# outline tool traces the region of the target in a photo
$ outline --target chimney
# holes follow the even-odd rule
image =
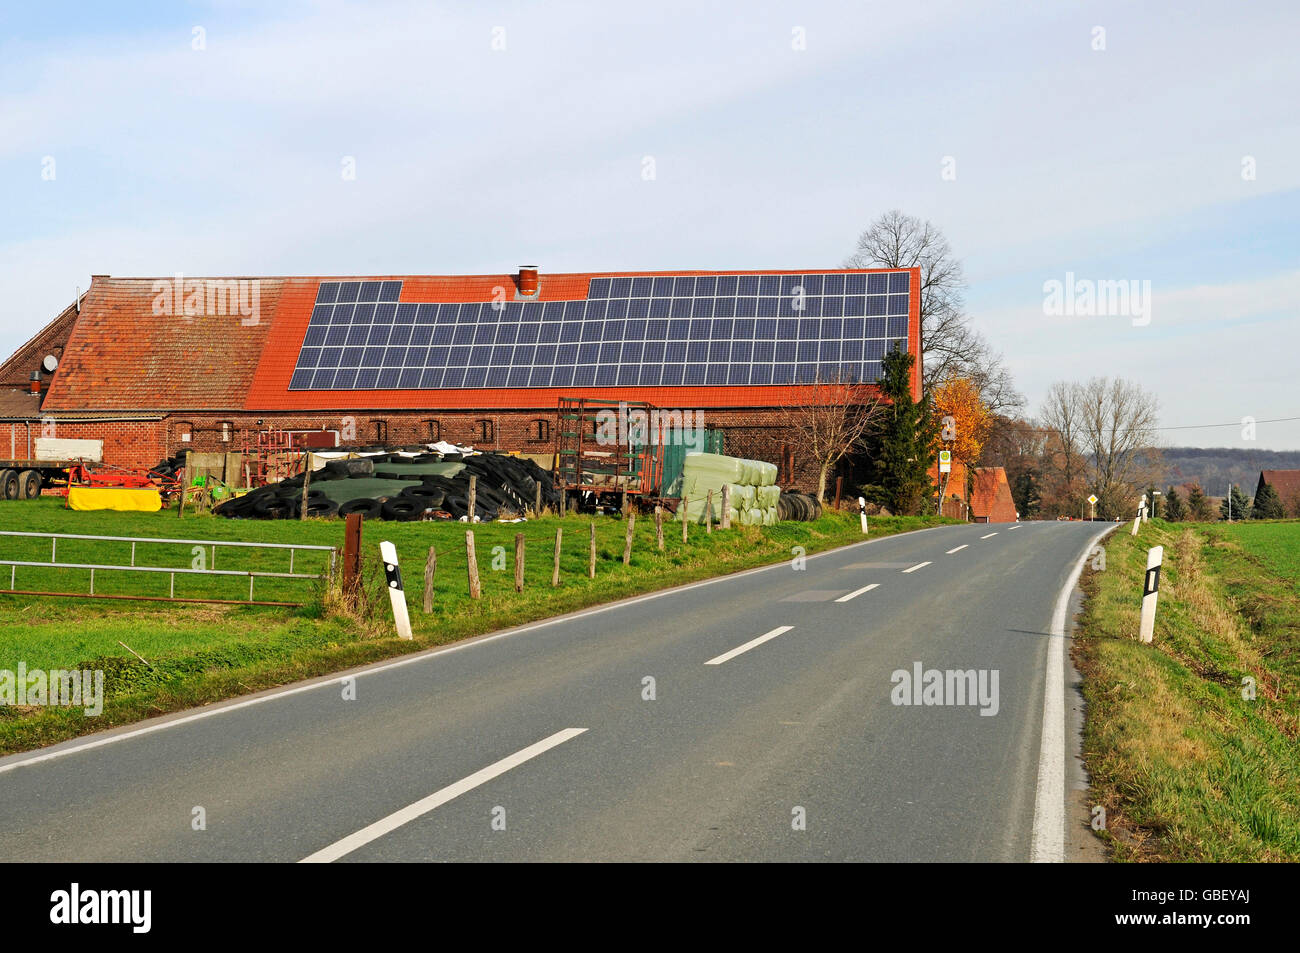
[[[538,267],[534,265],[520,265],[518,276],[518,286],[520,295],[531,297],[537,295],[539,286]]]
[[[29,392],[34,395],[39,395],[41,391],[41,376],[39,371],[32,371],[29,386]]]

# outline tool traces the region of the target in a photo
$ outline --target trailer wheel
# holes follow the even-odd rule
[[[30,499],[39,497],[41,493],[42,479],[40,472],[35,470],[27,470],[21,472],[18,477],[19,491],[19,498]]]
[[[10,469],[0,470],[0,498],[7,500],[14,500],[19,498],[20,489],[18,473],[14,470]]]

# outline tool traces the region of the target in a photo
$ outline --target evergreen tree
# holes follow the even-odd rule
[[[868,481],[874,499],[896,514],[917,514],[932,494],[930,449],[938,437],[938,422],[930,410],[928,396],[917,402],[912,399],[910,378],[915,356],[900,350],[897,345],[883,358],[878,386],[889,403],[882,417],[880,425],[869,441],[870,468]]]
[[[1145,491],[1148,504],[1148,515],[1152,518],[1160,518],[1160,497],[1157,493],[1156,487],[1152,483]]]
[[[1251,517],[1257,519],[1280,519],[1285,518],[1285,512],[1281,499],[1272,485],[1267,483],[1256,493],[1250,513]]]
[[[1035,518],[1038,514],[1041,496],[1036,475],[1032,470],[1025,470],[1014,479],[1011,488],[1012,495],[1018,512],[1022,520]]]
[[[1235,483],[1230,487],[1230,493],[1223,501],[1220,508],[1220,517],[1225,520],[1231,519],[1235,520],[1247,518],[1250,505],[1250,501]]]
[[[1183,520],[1185,515],[1182,501],[1175,489],[1171,485],[1164,496],[1163,513],[1163,518],[1168,521],[1175,522]]]
[[[1202,489],[1198,483],[1194,483],[1188,488],[1187,511],[1187,518],[1193,521],[1208,521],[1212,513],[1211,506]]]

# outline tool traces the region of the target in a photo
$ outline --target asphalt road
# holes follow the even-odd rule
[[[103,734],[0,761],[0,838],[7,861],[472,861],[705,860],[1014,861],[1059,859],[1068,739],[1047,689],[1064,684],[1057,601],[1102,523],[951,526],[884,539],[807,558],[802,571],[785,564],[626,601],[354,672],[355,700],[347,700],[341,675]],[[921,668],[983,673],[987,700],[959,699],[945,679],[940,704],[899,704],[895,672],[911,672]],[[199,807],[207,829],[193,829]]]

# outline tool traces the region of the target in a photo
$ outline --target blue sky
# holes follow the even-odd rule
[[[1300,12],[1290,3],[755,3],[176,3],[5,5],[0,21],[0,350],[8,353],[70,301],[91,275],[493,273],[534,261],[545,270],[825,267],[843,262],[863,226],[894,207],[941,225],[967,268],[969,312],[1011,365],[1033,411],[1051,381],[1103,374],[1134,378],[1159,395],[1165,427],[1300,416],[1295,367],[1300,348],[1300,58],[1293,54]],[[1082,279],[1150,281],[1151,323],[1136,327],[1127,316],[1047,316],[1042,285],[1069,272]],[[1169,444],[1300,449],[1300,422],[1258,425],[1256,442],[1243,442],[1239,426],[1164,432]],[[355,159],[355,180],[340,174],[346,156]]]

